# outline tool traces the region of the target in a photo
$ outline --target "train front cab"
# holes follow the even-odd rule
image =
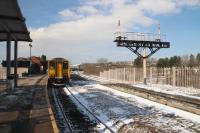
[[[48,74],[49,74],[48,84],[53,84],[51,83],[58,84],[64,84],[69,82],[70,76],[70,70],[68,61],[61,61],[51,60],[53,61],[49,61],[49,65],[47,66],[49,66],[48,70],[49,70]]]

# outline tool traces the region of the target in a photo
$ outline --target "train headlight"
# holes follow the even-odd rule
[[[54,78],[54,74],[50,74],[50,78]]]

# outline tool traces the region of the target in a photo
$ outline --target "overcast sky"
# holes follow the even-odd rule
[[[115,43],[113,43],[113,34],[117,29],[117,23],[120,19],[122,31],[141,32],[156,32],[157,23],[160,22],[161,26],[161,33],[167,34],[167,40],[171,42],[171,49],[162,49],[152,56],[156,58],[176,55],[193,54],[200,52],[200,0],[18,0],[24,16],[26,17],[26,23],[29,29],[31,37],[33,40],[32,44],[33,46],[32,51],[33,55],[39,56],[43,54],[47,55],[48,58],[61,57],[69,59],[73,64],[85,62],[96,62],[96,58],[107,58],[111,61],[124,60],[132,60],[137,57],[128,50],[129,49],[116,47]],[[29,56],[29,50],[28,43],[20,43],[19,52],[19,56],[23,56],[25,57]],[[5,43],[1,43],[0,48],[0,60],[5,59],[6,55],[6,47]]]

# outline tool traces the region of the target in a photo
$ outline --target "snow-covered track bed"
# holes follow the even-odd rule
[[[65,87],[67,88],[64,88],[65,93],[69,96],[70,96],[70,97],[73,101],[78,106],[79,110],[83,111],[85,115],[89,116],[91,120],[96,121],[98,124],[98,132],[103,133],[117,133],[120,126],[125,125],[126,123],[122,121],[118,120],[116,121],[115,126],[111,126],[111,123],[108,123],[103,119],[97,115],[93,112],[94,110],[90,108],[84,103],[83,99],[79,99],[76,95],[77,94],[73,94],[73,93],[70,89],[70,87]],[[100,100],[99,102],[101,102]]]
[[[141,88],[133,86],[126,84],[116,83],[118,84],[104,84],[104,85],[112,88],[117,90],[132,94],[142,97],[146,99],[148,99],[159,103],[173,107],[186,111],[200,115],[200,99],[190,97],[179,95],[165,94],[167,93],[159,92],[155,91]]]
[[[68,96],[69,94],[72,100],[73,98],[73,100],[77,105],[77,107],[78,105],[80,109],[81,107],[80,111],[81,109],[84,113],[85,114],[90,117],[90,119],[97,122],[98,124],[98,128],[99,126],[98,132],[107,132],[114,133],[116,132],[112,129],[105,123],[100,119],[82,103],[80,102],[82,101],[78,100],[70,90],[67,86],[65,89],[65,92]]]
[[[56,118],[57,125],[60,133],[72,133],[93,132],[97,132],[96,128],[96,124],[97,125],[95,121],[90,121],[89,117],[85,116],[83,113],[78,110],[76,106],[68,96],[63,93],[63,87],[50,87],[52,88],[48,88],[50,99],[55,118]]]
[[[138,133],[144,132],[153,133],[186,133],[184,132],[192,133],[196,133],[200,132],[200,116],[195,114],[171,107],[136,96],[130,93],[124,92],[102,85],[98,82],[84,80],[80,81],[73,81],[72,87],[64,88],[65,93],[70,96],[70,97],[76,104],[80,110],[84,110],[82,106],[78,103],[76,99],[79,101],[99,119],[114,131],[116,132],[123,133],[133,132]],[[85,114],[89,116],[89,113],[85,112]]]
[[[69,121],[69,117],[68,119],[67,116],[66,116],[62,105],[60,100],[59,100],[58,96],[55,91],[55,88],[50,88],[52,89],[48,91],[51,91],[52,95],[52,99],[53,97],[52,101],[54,108],[54,114],[55,112],[57,113],[56,116],[57,122],[59,129],[60,132],[73,132],[73,130],[72,126]]]

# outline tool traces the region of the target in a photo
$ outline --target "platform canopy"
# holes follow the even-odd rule
[[[0,0],[0,41],[7,41],[9,33],[10,33],[10,41],[24,41],[31,42],[30,34],[27,28],[25,23],[25,19],[22,14],[18,4],[17,1],[18,0]]]

